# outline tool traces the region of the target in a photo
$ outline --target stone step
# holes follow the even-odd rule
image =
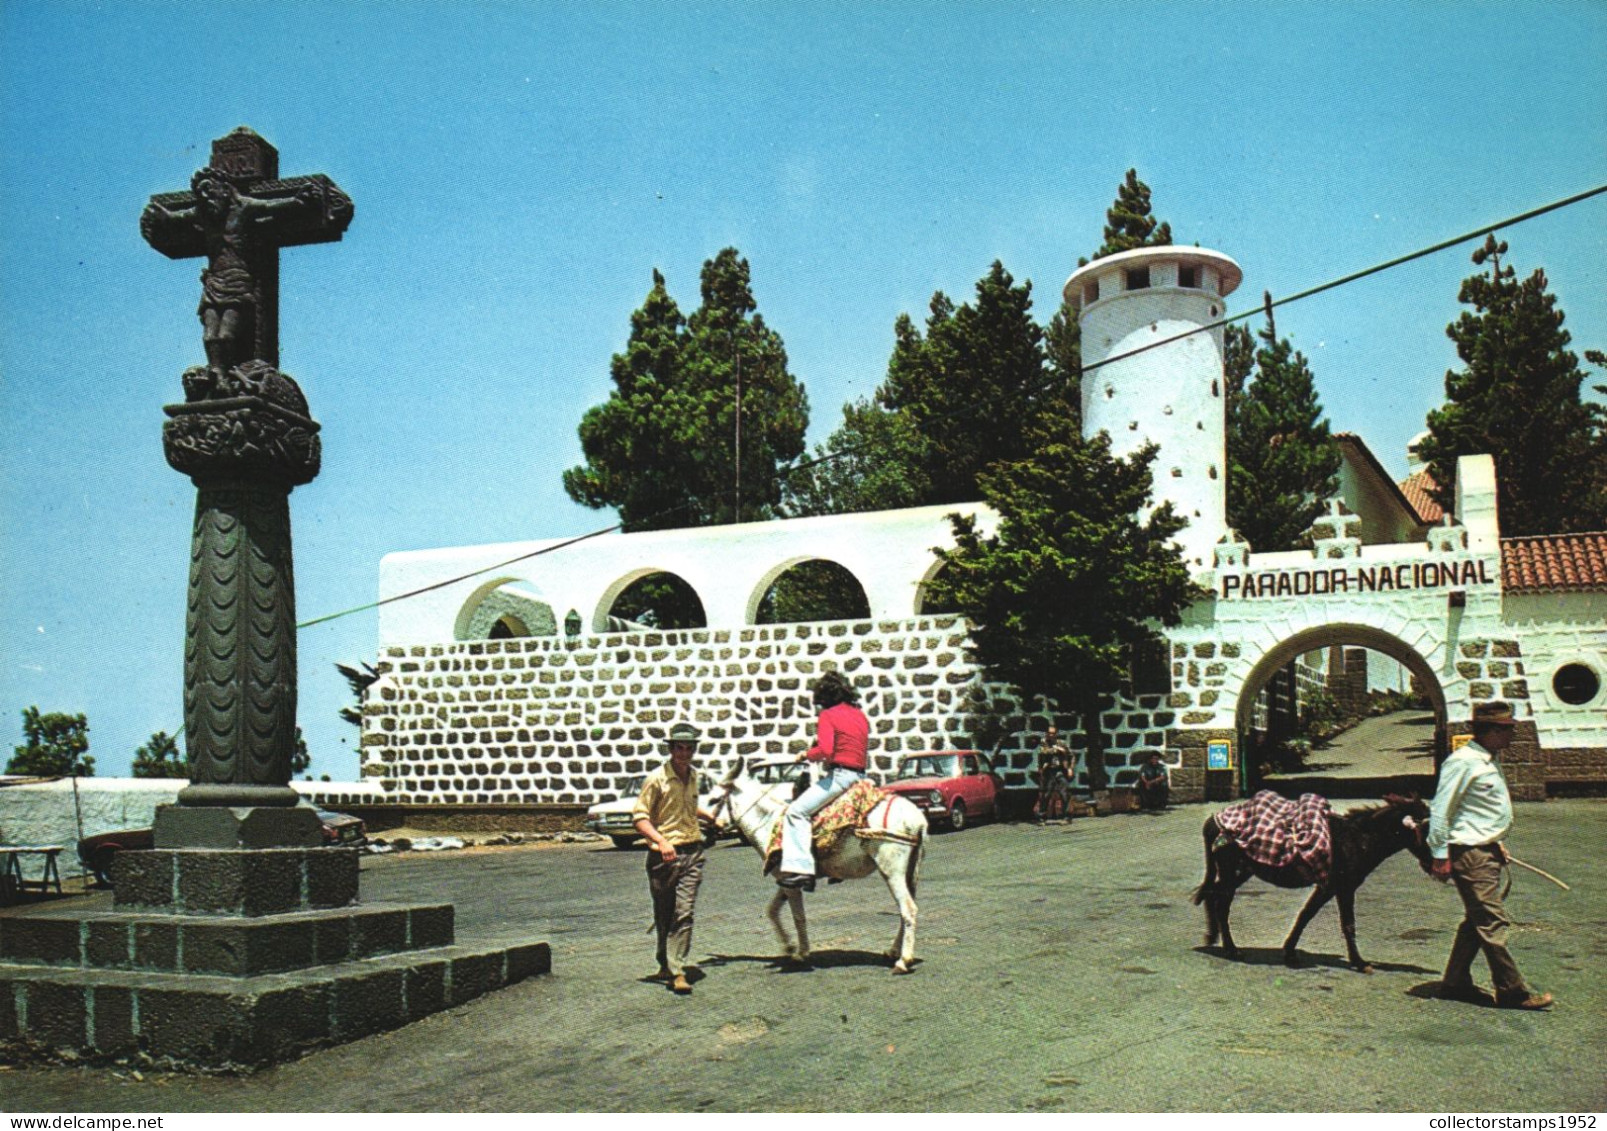
[[[389,1030],[551,970],[549,943],[507,940],[478,941],[246,978],[101,969],[67,969],[42,965],[0,964],[0,1061],[10,1062],[70,1055],[97,1061],[144,1054],[160,1064],[191,1068],[249,1070],[297,1057],[313,1050]]]
[[[111,869],[115,903],[124,910],[158,914],[186,915],[205,914],[257,916],[349,906],[357,899],[359,887],[359,851],[352,848],[184,849],[164,848],[120,851],[114,858]]]
[[[253,917],[185,916],[114,909],[59,907],[0,917],[0,963],[65,968],[92,968],[247,977],[390,953],[446,946],[454,943],[454,910],[451,904],[423,905],[368,903],[343,908]]]

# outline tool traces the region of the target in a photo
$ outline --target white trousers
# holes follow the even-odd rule
[[[839,766],[824,771],[803,794],[789,804],[783,819],[781,871],[813,875],[815,871],[812,843],[811,822],[815,814],[865,776],[863,772]]]

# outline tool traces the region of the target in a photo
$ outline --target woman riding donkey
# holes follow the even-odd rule
[[[813,702],[818,711],[816,742],[798,761],[820,762],[821,769],[814,783],[787,807],[782,830],[782,857],[776,880],[779,886],[813,891],[816,871],[812,847],[811,823],[815,814],[866,776],[869,723],[858,705],[858,691],[837,671],[827,671],[813,684]]]

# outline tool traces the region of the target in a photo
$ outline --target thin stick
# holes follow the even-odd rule
[[[1548,880],[1566,891],[1571,891],[1571,887],[1553,875],[1541,869],[1519,859],[1509,853],[1507,857],[1509,863],[1519,866]]]

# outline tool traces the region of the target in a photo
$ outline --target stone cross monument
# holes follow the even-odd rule
[[[206,257],[199,311],[207,362],[183,374],[186,402],[165,408],[164,449],[169,465],[191,477],[197,489],[186,619],[184,715],[192,782],[157,822],[157,847],[253,847],[317,843],[318,823],[310,812],[288,813],[300,798],[289,785],[296,721],[296,625],[288,496],[293,487],[312,481],[320,467],[319,428],[298,385],[278,369],[278,254],[281,247],[340,240],[354,213],[350,199],[324,175],[278,179],[277,150],[243,126],[212,144],[211,163],[193,176],[191,191],[154,195],[141,216],[141,233],[153,248],[172,258]]]

